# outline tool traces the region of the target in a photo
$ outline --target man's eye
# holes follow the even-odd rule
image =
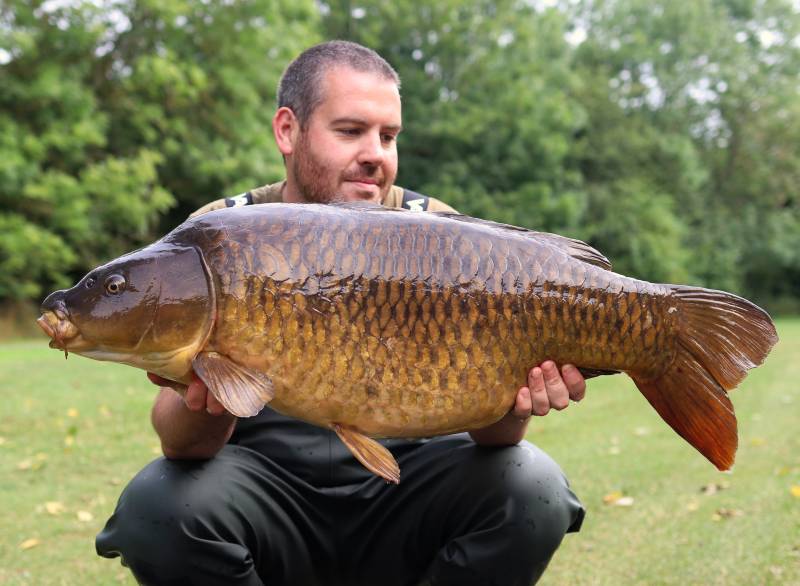
[[[390,143],[396,140],[396,136],[391,134],[383,134],[382,136],[382,140],[387,143]]]
[[[349,128],[345,128],[347,129],[339,129],[339,132],[344,135],[349,136],[357,136],[361,133],[359,129]]]

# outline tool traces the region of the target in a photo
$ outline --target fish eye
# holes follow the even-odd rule
[[[85,284],[85,288],[89,289],[93,287],[95,283],[95,279],[94,277],[90,277],[86,279]]]
[[[105,288],[106,292],[112,295],[117,295],[121,293],[125,290],[126,283],[125,278],[120,275],[115,274],[108,277],[105,282]]]

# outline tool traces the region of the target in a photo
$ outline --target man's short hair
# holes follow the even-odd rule
[[[306,50],[290,63],[284,72],[280,81],[277,94],[278,107],[288,107],[293,111],[299,122],[301,127],[305,128],[313,112],[323,99],[321,86],[325,73],[333,67],[345,66],[361,72],[373,73],[393,82],[400,88],[400,78],[392,66],[373,50],[352,42],[340,40],[335,40],[316,45]]]

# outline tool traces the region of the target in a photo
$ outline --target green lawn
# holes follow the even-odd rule
[[[755,371],[732,396],[739,417],[740,447],[734,472],[721,474],[676,436],[657,416],[625,376],[592,380],[585,401],[535,422],[530,438],[559,460],[589,511],[581,534],[567,536],[543,582],[548,585],[693,584],[800,584],[800,499],[791,492],[800,481],[800,319],[779,321],[781,340],[765,366]],[[158,450],[147,416],[154,391],[139,370],[100,363],[74,356],[67,360],[47,347],[43,338],[0,345],[0,500],[0,584],[67,585],[134,583],[117,561],[100,560],[94,553],[93,538],[111,512],[123,484]],[[603,503],[613,497],[626,496],[629,506]]]

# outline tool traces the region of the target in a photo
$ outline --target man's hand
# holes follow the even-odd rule
[[[577,368],[572,365],[565,365],[560,372],[553,361],[545,361],[541,366],[531,369],[528,375],[528,386],[522,387],[517,394],[516,403],[512,413],[519,418],[527,418],[532,415],[545,416],[551,409],[562,410],[568,406],[570,401],[581,401],[585,394],[586,385],[585,380]]]
[[[147,374],[149,380],[158,386],[170,388],[182,396],[187,408],[191,411],[198,412],[205,410],[208,414],[218,416],[226,413],[226,409],[207,388],[205,384],[196,374],[192,373],[192,381],[188,386],[165,379],[153,373],[149,372]]]
[[[236,418],[225,409],[208,390],[203,382],[194,374],[189,386],[170,381],[148,372],[148,379],[162,389],[156,398],[151,414],[152,424],[161,441],[162,451],[168,459],[205,459],[213,457],[227,442],[234,430]]]
[[[531,416],[536,415],[540,416],[545,415],[552,409],[561,410],[569,405],[570,400],[579,401],[584,398],[586,386],[585,380],[577,368],[571,365],[564,365],[560,374],[554,362],[546,361],[539,367],[535,367],[529,371],[527,385],[518,390],[514,407],[502,419],[482,429],[469,431],[471,436],[475,442],[481,445],[514,445],[523,439]]]

